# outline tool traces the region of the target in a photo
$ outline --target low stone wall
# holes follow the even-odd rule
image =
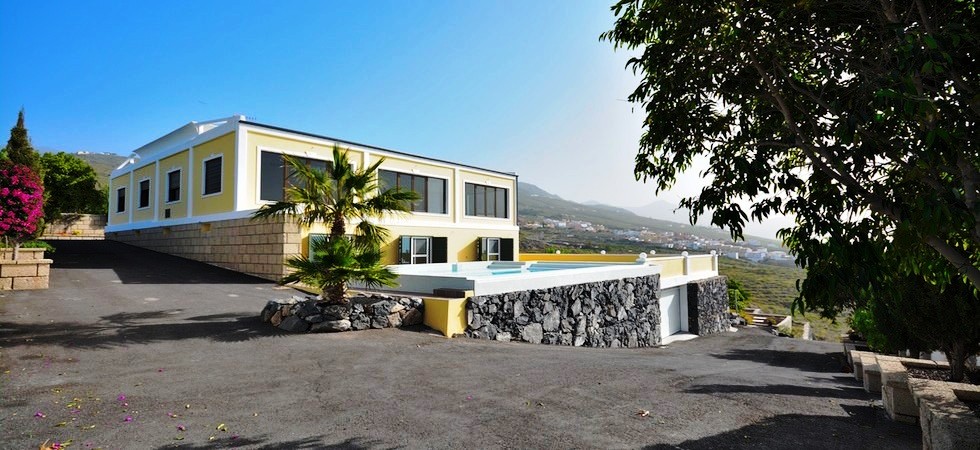
[[[18,252],[18,260],[13,260],[13,249],[0,249],[0,290],[24,290],[45,289],[49,288],[49,273],[52,260],[44,258],[44,249],[22,248]]]
[[[319,297],[294,297],[284,300],[270,300],[260,314],[261,319],[284,331],[297,332],[337,332],[362,330],[372,328],[395,328],[421,324],[423,319],[423,303],[421,298],[413,297],[396,297],[378,294],[353,297],[348,305],[323,305],[318,303]]]
[[[107,221],[106,215],[87,214],[63,213],[60,220],[53,222],[47,224],[41,239],[58,240],[96,240],[105,238],[105,228]]]
[[[649,276],[555,287],[544,289],[471,297],[467,305],[467,337],[506,341],[513,340],[535,343],[597,347],[642,347],[655,346],[661,344],[659,303],[660,275]]]
[[[277,281],[286,274],[285,257],[301,253],[301,238],[297,224],[283,220],[255,221],[244,218],[203,223],[179,225],[106,233],[106,238],[164,253],[203,262],[266,279]]]
[[[730,327],[727,281],[727,276],[718,276],[694,281],[688,284],[688,331],[693,334],[704,335],[719,333],[729,331]]]

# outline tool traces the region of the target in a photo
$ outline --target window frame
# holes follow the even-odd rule
[[[486,257],[486,261],[501,261],[501,250],[502,242],[501,238],[497,237],[490,237],[486,239],[486,247],[484,252]],[[496,242],[497,250],[496,252],[490,252],[491,245],[491,241]]]
[[[137,204],[137,210],[142,210],[149,209],[151,205],[151,193],[152,195],[151,179],[147,177],[142,179],[138,181],[137,185],[138,189]],[[144,197],[143,196],[143,184],[146,183],[146,205],[143,204]]]
[[[224,161],[223,159],[224,155],[214,155],[202,160],[201,172],[202,184],[201,198],[219,195],[223,193],[224,181]],[[218,182],[218,190],[210,193],[207,192],[208,181],[207,164],[216,159],[221,159],[218,174],[219,177]]]
[[[509,194],[510,188],[502,187],[464,181],[463,198],[463,209],[464,217],[469,218],[508,220],[511,218],[510,210],[511,202]],[[483,210],[485,213],[488,209],[488,200],[492,201],[495,214],[498,209],[503,212],[503,216],[493,215],[484,215],[478,214],[476,188],[484,188],[483,203]],[[502,209],[498,208],[496,191],[503,191],[503,200],[504,204]],[[473,214],[470,214],[470,196],[468,187],[473,185],[474,193],[473,198],[474,202],[473,207]],[[487,194],[488,190],[492,192],[492,196]]]
[[[182,168],[176,168],[178,169],[171,170],[166,173],[167,184],[165,204],[172,204],[181,202],[182,180]],[[171,174],[178,173],[178,177],[176,189],[177,194],[176,199],[171,200],[171,194],[175,188],[171,183]]]
[[[395,188],[400,186],[398,180],[400,175],[411,177],[409,183],[412,187],[407,189],[416,192],[414,186],[416,178],[425,180],[423,184],[425,192],[419,194],[421,197],[419,202],[425,205],[425,210],[410,210],[410,214],[419,214],[448,217],[450,209],[449,194],[450,183],[448,178],[418,173],[414,173],[384,168],[378,168],[377,178],[379,183],[379,189],[384,189],[381,185],[382,171],[395,174],[396,184]],[[443,194],[442,198],[443,204],[443,212],[432,212],[428,211],[429,199],[429,184],[430,180],[440,180],[443,184]],[[411,207],[414,208],[414,202]]]
[[[126,213],[126,186],[122,187],[116,188],[116,209],[115,214]],[[122,195],[122,201],[120,201],[120,192]]]
[[[428,264],[432,258],[432,237],[428,236],[411,236],[409,244],[409,264]],[[425,247],[426,251],[424,254],[420,253],[415,253],[415,244],[417,240],[425,242]],[[416,262],[416,258],[424,258],[424,262]]]

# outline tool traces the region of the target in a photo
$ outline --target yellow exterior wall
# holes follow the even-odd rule
[[[235,145],[236,133],[232,132],[207,142],[193,147],[194,159],[193,181],[188,193],[194,196],[193,207],[193,215],[197,216],[234,211],[235,205],[235,192],[237,181],[235,175]],[[222,155],[222,184],[220,193],[207,196],[203,196],[203,181],[204,161],[218,155]],[[246,185],[255,183],[244,183]]]
[[[466,229],[447,227],[427,227],[389,226],[385,225],[389,232],[389,239],[382,247],[383,256],[382,264],[398,264],[398,255],[401,236],[416,236],[447,237],[447,263],[477,261],[476,242],[481,237],[494,237],[514,239],[514,254],[517,255],[519,243],[517,231],[505,231],[486,229]],[[327,227],[322,224],[314,224],[313,227],[302,229],[301,248],[301,254],[308,258],[308,234],[313,233],[328,233]],[[353,232],[353,225],[349,224],[348,229],[349,233]],[[452,249],[458,249],[455,253]]]
[[[465,333],[467,326],[467,321],[466,306],[467,298],[473,295],[473,291],[467,291],[464,298],[455,299],[423,298],[423,324],[441,332],[447,337],[452,337],[455,335]]]
[[[382,261],[385,264],[397,264],[400,240],[400,236],[423,236],[446,237],[448,250],[447,263],[477,261],[479,257],[476,253],[476,241],[483,237],[494,237],[514,239],[514,254],[517,255],[519,242],[518,231],[507,231],[488,229],[475,229],[428,226],[424,227],[406,226],[385,226],[390,232],[390,239],[383,247],[384,257]]]
[[[133,171],[133,191],[130,203],[134,208],[133,213],[133,222],[137,222],[150,221],[154,220],[154,199],[156,187],[155,184],[155,164],[151,163]],[[148,180],[150,191],[148,206],[144,208],[138,208],[139,202],[139,183],[144,180]]]
[[[132,193],[130,187],[130,174],[126,173],[110,180],[109,202],[108,225],[113,225],[129,223],[129,212],[132,205]],[[122,187],[126,187],[126,210],[121,213],[117,213],[118,208],[117,201],[117,190]]]
[[[158,219],[163,220],[169,220],[187,217],[187,201],[190,191],[188,188],[188,176],[189,172],[188,167],[189,150],[185,150],[163,159],[159,161],[160,178],[159,191],[156,197],[160,210]],[[180,198],[178,202],[167,203],[167,175],[170,171],[181,169]],[[164,219],[164,209],[171,209],[171,219]]]
[[[326,160],[332,160],[332,146],[315,144],[305,140],[288,138],[254,131],[247,131],[245,139],[245,147],[242,151],[245,168],[245,172],[249,178],[247,182],[239,183],[239,188],[245,190],[245,198],[250,199],[245,205],[239,205],[239,209],[255,209],[268,202],[259,202],[260,170],[259,165],[260,151],[266,151],[284,153],[289,155]],[[363,153],[352,149],[348,151],[348,158],[362,168]]]

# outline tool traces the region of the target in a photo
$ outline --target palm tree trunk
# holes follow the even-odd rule
[[[346,292],[346,286],[343,282],[327,286],[324,293],[329,302],[335,304],[344,304],[348,301],[345,296]],[[336,214],[333,219],[333,223],[331,224],[330,235],[330,240],[344,239],[346,232],[346,226],[344,218],[342,214]]]

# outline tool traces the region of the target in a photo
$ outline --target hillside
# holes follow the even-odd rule
[[[662,233],[666,232],[685,233],[713,239],[730,240],[729,233],[721,229],[702,226],[693,226],[686,223],[642,217],[626,209],[597,203],[583,204],[563,199],[532,184],[519,182],[518,191],[518,214],[521,221],[540,221],[546,218],[561,220],[573,220],[587,222],[611,229],[626,230],[637,230],[645,228],[651,231]],[[748,241],[776,249],[780,247],[779,241],[753,236],[745,236]]]
[[[126,157],[115,154],[97,154],[93,153],[81,154],[76,153],[75,156],[89,163],[96,172],[101,182],[105,183],[108,178],[109,174],[126,160]]]

